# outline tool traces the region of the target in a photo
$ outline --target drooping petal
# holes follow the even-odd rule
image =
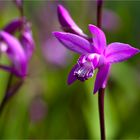
[[[1,43],[5,42],[3,43],[7,44],[7,49],[5,49],[5,51],[12,62],[13,62],[15,70],[16,71],[18,76],[25,76],[27,73],[27,61],[26,56],[19,41],[13,36],[4,31],[1,31],[0,34]]]
[[[94,94],[101,88],[105,88],[106,86],[107,81],[109,73],[109,72],[111,65],[110,64],[106,64],[106,65],[101,66],[98,71],[97,74],[95,82],[94,90]]]
[[[3,30],[6,32],[11,33],[9,34],[14,34],[17,30],[21,29],[21,28],[23,24],[23,20],[19,19],[15,19],[13,20],[8,24],[5,26]]]
[[[110,63],[115,63],[120,62],[126,60],[131,57],[138,53],[139,51],[140,53],[140,50],[133,47],[128,44],[121,43],[115,42],[116,43],[112,43],[108,45],[105,51],[106,61]]]
[[[58,13],[58,18],[63,30],[66,32],[68,32],[76,34],[83,36],[85,36],[86,38],[86,36],[83,32],[76,24],[71,17],[69,13],[62,5],[58,5],[57,11]]]
[[[77,63],[76,65],[74,65],[69,74],[68,77],[67,81],[68,85],[69,85],[76,81],[77,79],[74,75],[74,71],[79,67]]]
[[[106,38],[104,32],[100,29],[94,25],[91,25],[90,23],[89,28],[89,29],[93,36],[93,43],[94,47],[98,50],[99,53],[102,53],[104,50],[106,46]]]
[[[89,42],[85,39],[77,35],[71,33],[59,32],[55,32],[53,33],[58,40],[62,43],[69,49],[77,53],[82,54],[90,53],[91,51],[91,46]]]
[[[31,29],[29,24],[27,22],[24,26],[24,29],[21,36],[21,43],[23,47],[24,51],[25,50],[28,60],[30,59],[33,53],[34,47],[35,49],[34,39],[33,38]]]

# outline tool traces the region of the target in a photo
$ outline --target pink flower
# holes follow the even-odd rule
[[[81,55],[80,56],[77,62],[77,63],[72,69],[68,77],[68,84],[72,84],[73,82],[77,80],[84,81],[92,77],[94,74],[95,69],[99,69],[97,74],[95,83],[94,92],[95,93],[101,88],[105,88],[106,86],[110,68],[113,63],[116,63],[124,61],[130,58],[136,54],[140,52],[138,49],[132,47],[131,45],[117,42],[111,43],[107,45],[106,41],[106,37],[103,31],[94,25],[89,24],[89,29],[92,35],[92,39],[87,39],[86,40],[85,35],[79,33],[79,27],[75,26],[74,22],[66,11],[66,9],[62,8],[62,6],[58,5],[60,9],[58,13],[61,25],[69,28],[70,33],[62,32],[55,32],[53,33],[58,40],[68,49],[77,53]],[[75,32],[71,32],[73,31],[73,28]]]

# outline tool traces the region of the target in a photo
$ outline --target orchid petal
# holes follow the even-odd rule
[[[109,73],[110,67],[111,65],[110,64],[106,64],[106,65],[101,66],[98,71],[95,82],[94,90],[94,94],[101,88],[105,88],[106,86],[107,80]]]
[[[67,82],[68,84],[69,85],[76,81],[77,80],[75,76],[74,75],[74,71],[78,68],[78,64],[77,64],[75,65],[74,65],[69,74]]]
[[[27,71],[27,63],[26,56],[23,49],[22,48],[22,47],[20,43],[15,37],[4,31],[1,31],[0,34],[0,38],[2,42],[1,43],[3,43],[3,42],[6,43],[8,48],[7,48],[6,52],[8,56],[12,61],[14,63],[14,67],[17,73],[17,75],[24,76],[26,75]]]
[[[105,52],[106,60],[107,62],[111,63],[115,63],[124,61],[133,56],[139,52],[140,52],[140,50],[133,47],[128,44],[121,43],[115,42],[117,43],[112,43],[108,45]]]
[[[100,29],[94,25],[91,25],[90,23],[89,28],[89,29],[93,36],[93,43],[94,47],[98,50],[99,53],[102,53],[104,50],[106,46],[106,38],[104,32]]]
[[[32,55],[33,51],[35,47],[34,40],[33,39],[32,32],[30,28],[30,26],[28,26],[28,22],[26,26],[25,24],[24,31],[22,32],[21,39],[21,43],[23,46],[23,48],[25,51],[28,59],[30,59]]]
[[[82,54],[86,54],[91,52],[91,48],[89,47],[91,47],[89,42],[85,39],[77,35],[71,33],[59,32],[54,32],[55,37],[69,49],[77,53]]]
[[[20,19],[15,19],[13,20],[8,24],[5,26],[3,30],[6,32],[11,33],[9,34],[13,34],[22,27],[23,23],[24,22]]]
[[[86,36],[83,32],[76,24],[71,17],[69,13],[62,5],[58,5],[58,9],[57,10],[58,14],[58,18],[63,30],[66,32],[68,32],[76,34],[83,36],[85,36],[86,38]]]

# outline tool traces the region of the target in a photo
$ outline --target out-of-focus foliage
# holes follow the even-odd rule
[[[30,71],[25,83],[18,93],[8,102],[0,116],[0,139],[8,138],[17,139],[23,138],[52,139],[78,138],[87,139],[99,138],[98,101],[98,95],[94,95],[92,94],[94,78],[89,80],[84,83],[78,82],[71,86],[67,86],[66,82],[68,73],[73,64],[75,64],[77,56],[73,54],[72,57],[62,57],[65,65],[60,65],[48,60],[44,56],[44,47],[48,47],[46,41],[52,37],[52,31],[61,30],[57,18],[57,4],[60,3],[64,5],[70,12],[72,16],[77,23],[84,31],[88,33],[87,26],[89,23],[96,24],[96,1],[53,1],[25,0],[24,7],[25,14],[32,23],[33,29],[33,34],[35,38],[36,48],[34,55],[30,64]],[[140,92],[140,65],[139,54],[128,61],[112,66],[111,72],[105,97],[105,108],[106,130],[107,138],[124,139],[128,138],[131,139],[136,139],[140,138]],[[139,1],[105,1],[104,6],[105,10],[112,11],[117,15],[117,19],[111,18],[104,18],[103,23],[110,23],[103,26],[109,42],[116,42],[114,41],[128,43],[135,47],[140,48],[140,31],[139,27],[140,21],[139,11],[140,3]],[[14,17],[18,17],[18,12],[12,1],[0,0],[0,27],[2,27]],[[8,73],[1,71],[0,72],[0,100],[2,100],[4,94]],[[48,55],[56,56],[57,52],[53,51]],[[118,26],[113,21],[117,20]],[[72,54],[69,50],[66,54]],[[51,46],[52,48],[58,47],[57,46]],[[4,57],[1,61],[5,61]],[[111,29],[106,25],[111,26]],[[106,19],[109,21],[104,21]]]

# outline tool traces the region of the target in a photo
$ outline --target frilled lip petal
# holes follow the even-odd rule
[[[101,88],[105,88],[106,86],[107,81],[110,69],[111,65],[110,64],[106,64],[102,66],[101,66],[98,71],[97,74],[95,82],[94,90],[94,94]]]
[[[68,32],[76,34],[83,36],[85,36],[86,38],[86,36],[83,32],[77,25],[71,17],[69,13],[62,5],[58,5],[57,11],[58,15],[58,18],[63,30],[66,32]]]
[[[63,44],[69,49],[77,53],[82,54],[86,54],[92,52],[91,48],[91,44],[85,39],[77,35],[71,33],[59,32],[53,32],[54,36]]]
[[[16,71],[18,76],[20,76],[24,77],[27,73],[27,61],[26,56],[23,49],[22,48],[21,44],[20,43],[15,37],[4,31],[1,31],[0,33],[0,37],[1,41],[7,44],[7,48],[6,52],[9,58],[10,58],[14,65],[15,71]]]
[[[3,30],[6,32],[11,33],[9,34],[14,34],[17,30],[21,29],[21,28],[23,24],[23,20],[19,19],[15,19],[13,20],[8,24],[5,26]]]
[[[128,44],[121,43],[115,42],[116,43],[112,43],[108,45],[105,52],[106,60],[107,62],[111,63],[115,63],[124,61],[131,57],[140,52],[140,50],[133,47]]]
[[[104,32],[100,29],[94,25],[90,24],[89,27],[89,29],[93,36],[93,43],[94,47],[98,50],[99,53],[102,53],[104,50],[106,46],[106,38]]]
[[[68,76],[67,83],[69,85],[70,85],[77,80],[75,76],[74,75],[74,71],[78,68],[78,64],[77,64],[75,65],[74,65],[70,72]]]

